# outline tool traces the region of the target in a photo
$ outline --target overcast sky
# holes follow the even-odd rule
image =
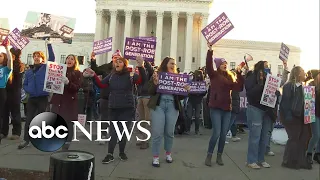
[[[277,42],[281,42],[300,47],[302,51],[301,56],[301,65],[307,69],[312,68],[319,67],[319,0],[214,0],[210,12],[209,22],[213,20],[221,13],[225,12],[235,27],[225,38],[232,39]],[[75,32],[82,33],[94,33],[95,29],[95,0],[55,0],[50,3],[46,0],[50,5],[46,5],[43,0],[15,0],[14,2],[19,5],[12,12],[12,4],[8,0],[1,3],[2,7],[9,7],[0,9],[0,18],[9,18],[10,29],[17,27],[21,29],[28,10],[29,11],[45,12],[69,17],[73,17],[77,19]]]

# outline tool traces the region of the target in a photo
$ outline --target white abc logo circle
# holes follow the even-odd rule
[[[67,130],[68,132],[68,128],[64,126],[61,125],[59,126],[55,129],[51,126],[46,125],[46,123],[47,122],[43,121],[40,123],[42,124],[41,128],[37,126],[33,126],[29,128],[29,136],[34,139],[40,139],[43,137],[47,139],[54,138],[52,137],[56,136],[60,139],[63,139],[67,137],[68,135]],[[49,129],[50,133],[48,135],[47,132]],[[62,131],[64,131],[64,133],[59,133]]]

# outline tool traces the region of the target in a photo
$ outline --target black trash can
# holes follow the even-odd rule
[[[95,158],[93,154],[87,152],[79,151],[67,151],[65,152],[58,152],[51,155],[50,160],[49,174],[50,180],[93,180],[95,179],[95,175],[94,171],[95,169]]]

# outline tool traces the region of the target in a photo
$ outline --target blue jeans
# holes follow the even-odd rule
[[[237,114],[232,112],[231,115],[229,127],[228,129],[231,131],[232,135],[232,137],[235,137],[237,134],[237,127],[235,123],[235,119],[236,121]]]
[[[316,153],[320,153],[320,117],[316,117],[316,121],[313,123],[311,123],[312,136],[310,140],[308,145],[308,149],[307,151],[308,153],[312,153],[315,146],[316,146]]]
[[[162,137],[164,137],[164,148],[166,152],[171,152],[173,144],[174,132],[179,113],[179,111],[175,109],[175,107],[174,100],[172,95],[164,95],[164,93],[161,97],[160,101],[159,106],[157,106],[155,110],[151,109],[150,108],[151,113],[152,143],[152,150],[153,156],[159,156],[160,152],[160,146],[162,141]]]
[[[272,122],[270,128],[269,126],[268,138],[268,142],[266,148],[266,153],[270,152],[271,150],[271,145],[270,147],[271,142],[272,134],[275,124],[273,123]]]
[[[246,111],[247,119],[247,123],[249,130],[248,150],[247,157],[247,162],[248,164],[265,162],[265,159],[264,159],[269,136],[268,133],[269,133],[272,122],[270,118],[266,115],[265,111],[250,105],[249,104]]]
[[[208,153],[209,154],[213,154],[214,149],[219,138],[218,149],[218,153],[223,153],[224,148],[226,139],[227,132],[228,133],[231,115],[231,113],[230,111],[226,111],[219,109],[211,109],[210,107],[210,115],[212,123],[212,128],[213,130],[211,138],[209,142]]]

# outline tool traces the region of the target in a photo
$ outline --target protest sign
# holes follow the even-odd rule
[[[146,40],[147,41],[156,42],[156,37],[137,37],[136,39]]]
[[[43,90],[47,92],[59,94],[63,94],[64,90],[64,84],[62,79],[64,75],[65,77],[66,75],[67,68],[66,64],[60,64],[53,62],[48,61],[47,64],[46,70],[45,79]]]
[[[74,35],[74,31],[76,20],[75,18],[66,17],[54,15],[46,13],[44,13],[29,11],[25,20],[23,28],[21,32],[22,36],[23,36],[36,39],[42,39],[49,38],[51,42],[58,42],[71,44],[72,43],[72,39]]]
[[[288,59],[290,49],[283,43],[282,42],[281,47],[279,57],[282,61],[287,61]]]
[[[112,51],[112,37],[108,37],[110,38],[107,38],[103,40],[95,41],[93,44],[93,52],[97,55],[106,53]]]
[[[29,41],[26,37],[22,37],[21,34],[21,32],[16,28],[11,32],[9,34],[3,42],[6,42],[4,41],[9,40],[10,42],[10,44],[13,48],[22,50],[29,42]]]
[[[220,14],[215,20],[208,25],[201,31],[206,40],[211,44],[215,44],[218,41],[235,27],[233,25],[225,13]]]
[[[315,87],[313,86],[305,86],[304,89],[304,100],[305,98],[304,105],[304,124],[307,124],[312,123],[316,121],[315,112]]]
[[[135,58],[140,55],[144,60],[151,61],[153,62],[155,57],[156,47],[156,42],[139,39],[133,38],[126,38],[124,52],[124,58],[133,60],[137,59]]]
[[[206,92],[207,90],[206,82],[204,81],[192,81],[190,84],[190,94],[201,94]]]
[[[78,121],[84,128],[86,124],[86,115],[84,114],[78,114]],[[82,131],[78,128],[76,128],[77,130],[77,132],[81,132]]]
[[[166,94],[172,94],[186,96],[188,95],[188,93],[186,89],[184,87],[188,84],[189,80],[189,75],[185,74],[177,74],[161,72],[158,74],[159,78],[159,83],[157,88],[157,92],[159,93]]]
[[[268,74],[266,78],[266,81],[264,86],[263,93],[261,97],[260,104],[273,108],[275,107],[277,99],[276,92],[277,91],[279,90],[281,82],[281,78],[277,77],[278,76],[273,76],[269,74]]]
[[[0,28],[0,42],[4,41],[4,40],[9,34],[10,30],[8,29]]]

